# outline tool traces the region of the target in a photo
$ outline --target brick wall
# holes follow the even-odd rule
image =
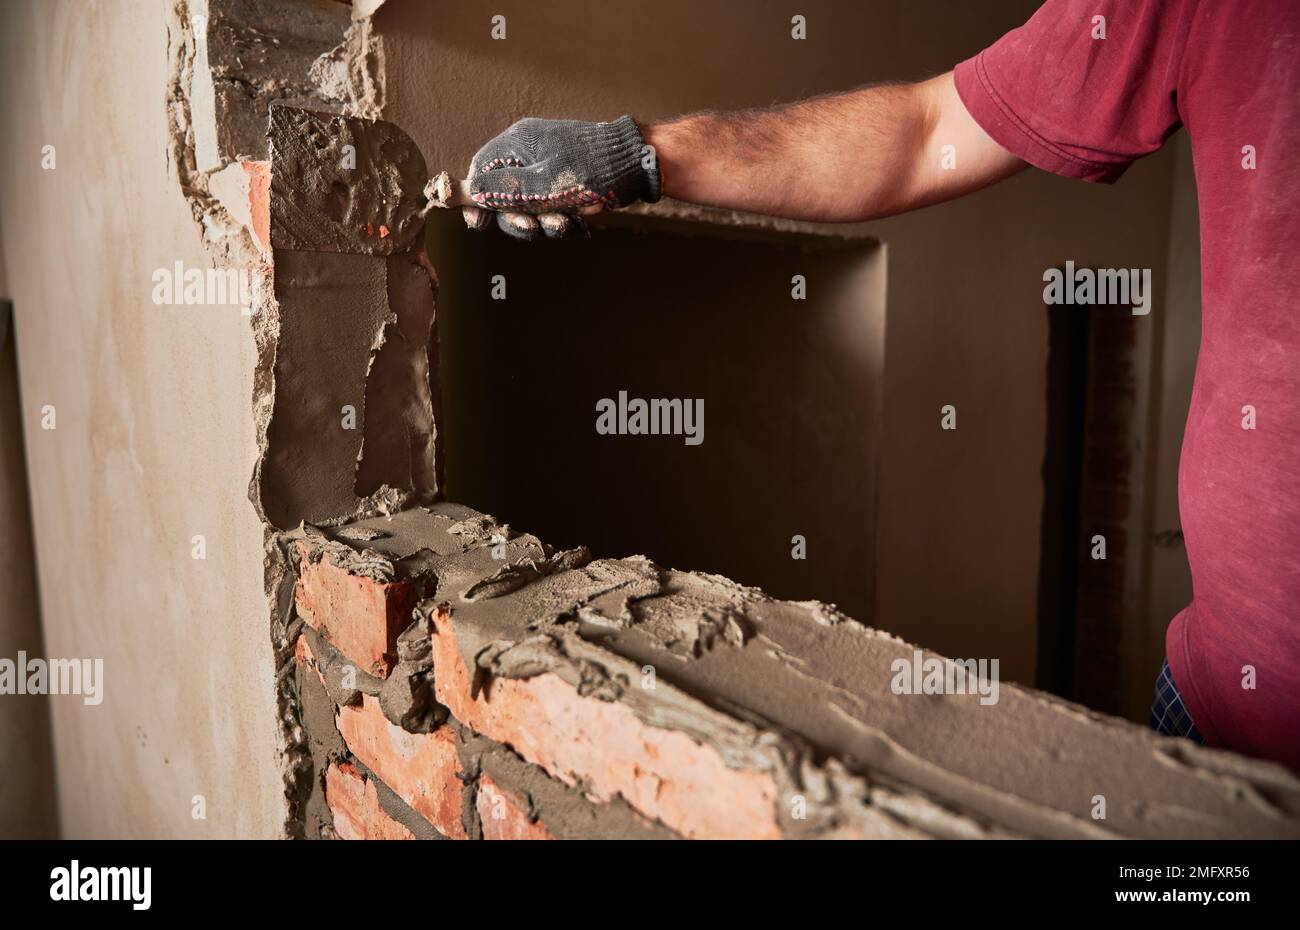
[[[894,660],[911,657],[914,647],[844,617],[823,604],[780,602],[719,577],[664,569],[641,558],[595,559],[584,549],[561,551],[462,506],[441,504],[327,529],[305,526],[278,539],[295,583],[278,622],[295,647],[290,667],[306,754],[295,814],[306,837],[506,839],[593,838],[1300,836],[1300,782],[1274,766],[1172,740],[1033,691],[1002,682],[997,704],[982,705],[977,695],[895,694],[890,687]]]

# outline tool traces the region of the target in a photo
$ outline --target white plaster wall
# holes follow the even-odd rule
[[[283,820],[266,603],[262,592],[263,536],[246,491],[255,456],[250,390],[255,355],[249,320],[230,308],[154,306],[150,274],[179,260],[201,268],[210,264],[169,160],[165,94],[168,78],[168,11],[166,0],[111,2],[30,1],[5,3],[0,16],[0,225],[5,229],[4,258],[19,323],[23,405],[46,649],[54,656],[103,658],[106,699],[96,707],[72,697],[50,698],[62,830],[69,837],[264,837],[278,835]],[[48,403],[57,409],[57,430],[41,430],[40,409]],[[40,169],[41,146],[57,146],[57,170]],[[191,537],[206,536],[207,560],[191,559]],[[206,820],[191,817],[196,794],[206,801]]]

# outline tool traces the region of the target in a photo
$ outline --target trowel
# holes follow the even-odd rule
[[[433,176],[425,186],[424,191],[430,208],[450,208],[476,205],[470,195],[470,181],[455,179],[445,170]]]

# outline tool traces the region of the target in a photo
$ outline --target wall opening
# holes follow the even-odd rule
[[[1142,492],[1145,465],[1141,448],[1145,414],[1139,388],[1143,375],[1138,340],[1139,317],[1126,305],[1049,305],[1049,335],[1046,444],[1043,469],[1044,495],[1040,563],[1037,686],[1111,714],[1123,713],[1124,678],[1116,671],[1124,667],[1131,603],[1141,587],[1142,537]]]
[[[1089,307],[1048,305],[1049,345],[1047,364],[1047,419],[1043,472],[1044,492],[1040,559],[1037,687],[1065,696],[1073,695],[1075,656],[1075,629],[1080,568],[1081,494],[1088,374]]]
[[[440,276],[439,327],[449,499],[504,517],[562,547],[587,543],[598,556],[645,555],[663,564],[721,573],[784,598],[825,600],[863,621],[873,616],[876,477],[883,375],[884,250],[879,243],[791,233],[742,233],[624,217],[586,239],[520,244],[497,234],[469,234],[455,215],[431,220],[429,253]],[[631,397],[704,400],[704,442],[690,447],[681,436],[598,436],[595,405],[624,391]],[[792,299],[792,277],[807,280],[807,299]],[[506,299],[493,299],[493,277],[505,278]],[[806,538],[806,559],[792,558],[796,535]]]

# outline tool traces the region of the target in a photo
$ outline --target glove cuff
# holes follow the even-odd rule
[[[657,202],[661,196],[661,177],[656,158],[654,168],[648,169],[643,166],[646,144],[636,121],[629,115],[625,115],[614,121],[595,124],[593,130],[596,137],[592,141],[593,149],[609,159],[611,184],[620,206],[625,206],[638,199],[650,203]]]

